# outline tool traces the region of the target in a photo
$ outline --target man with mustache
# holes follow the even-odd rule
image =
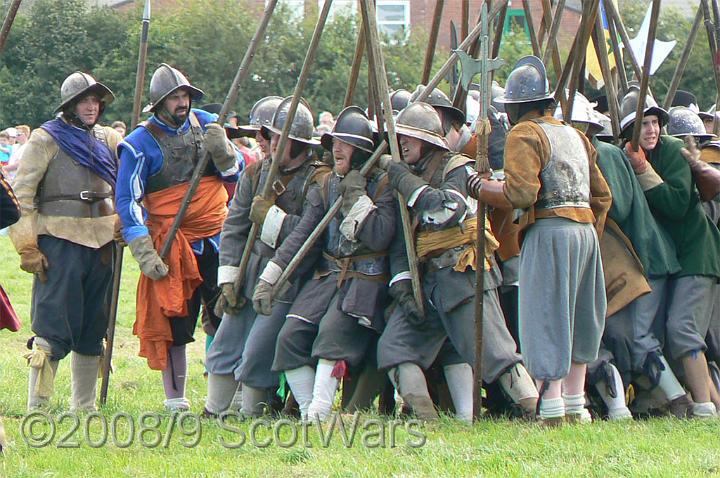
[[[10,228],[10,236],[21,258],[21,269],[34,274],[32,301],[32,330],[35,335],[28,359],[30,370],[28,397],[28,409],[46,405],[52,393],[58,362],[72,351],[71,362],[72,389],[71,410],[95,410],[97,378],[108,320],[113,263],[113,235],[116,216],[112,198],[117,174],[116,146],[121,139],[115,130],[96,124],[104,110],[114,99],[112,92],[88,74],[76,72],[66,78],[61,87],[61,103],[56,109],[57,117],[37,128],[26,145],[13,187],[22,211],[21,220]]]
[[[122,224],[122,234],[142,272],[138,289],[136,310],[137,316],[133,331],[140,339],[140,356],[147,358],[150,369],[161,370],[166,398],[164,405],[169,410],[186,410],[190,406],[185,394],[187,368],[185,345],[192,342],[201,303],[211,312],[219,292],[216,285],[219,237],[227,212],[228,196],[222,180],[237,180],[238,158],[222,126],[214,123],[216,116],[192,107],[192,102],[202,99],[203,92],[190,84],[181,71],[162,63],[153,74],[150,84],[150,104],[143,110],[154,114],[126,137],[119,147],[121,162],[116,197],[118,211]],[[176,216],[196,165],[207,150],[210,159],[167,257],[162,259],[158,253]]]
[[[205,416],[219,415],[230,407],[238,385],[242,383],[242,413],[248,416],[257,416],[263,413],[263,404],[271,402],[279,383],[279,374],[271,370],[277,335],[285,320],[288,309],[310,269],[303,264],[298,270],[292,286],[278,294],[277,300],[268,313],[257,314],[251,301],[255,288],[268,262],[299,223],[309,193],[321,176],[328,173],[328,168],[317,161],[311,147],[319,142],[312,139],[313,115],[307,104],[302,98],[290,127],[288,141],[282,157],[277,157],[281,132],[287,120],[292,97],[287,97],[278,104],[269,124],[263,121],[258,126],[262,138],[269,141],[272,161],[279,161],[279,175],[273,180],[271,197],[266,199],[260,196],[269,175],[271,164],[270,157],[252,164],[244,172],[230,207],[231,212],[223,228],[221,239],[221,258],[217,281],[222,289],[221,304],[225,315],[207,355],[208,383],[208,395],[205,405]],[[245,272],[242,289],[236,294],[234,286],[239,274],[239,265],[253,221],[260,226]],[[307,263],[311,265],[313,258],[308,258]]]

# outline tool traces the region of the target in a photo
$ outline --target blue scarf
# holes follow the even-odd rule
[[[60,118],[44,122],[41,128],[48,132],[57,143],[60,149],[67,154],[81,165],[89,169],[108,183],[114,188],[117,174],[117,162],[115,156],[108,146],[96,139],[90,131],[75,127],[68,124]]]

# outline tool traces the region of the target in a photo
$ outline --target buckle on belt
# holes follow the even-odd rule
[[[272,184],[272,189],[276,196],[281,196],[285,191],[286,193],[286,188],[284,184],[279,180],[275,180]]]
[[[92,192],[85,190],[87,191],[81,191],[79,194],[79,196],[82,201],[91,202],[92,202],[91,193]]]

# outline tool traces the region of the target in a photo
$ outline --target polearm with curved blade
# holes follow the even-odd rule
[[[298,251],[285,268],[273,288],[274,291],[282,290],[283,286],[292,275],[325,230],[331,221],[339,211],[343,200],[338,198],[312,232]],[[418,97],[416,101],[422,101],[426,99],[459,60],[459,56],[456,50],[428,83],[426,87]],[[378,160],[388,147],[388,143],[384,140],[377,148],[373,154],[365,163],[360,171],[365,176],[377,164]],[[467,51],[480,35],[482,24],[478,23],[465,40],[458,46],[458,50]],[[494,18],[502,7],[500,1],[490,14],[490,18]]]
[[[21,0],[13,0],[13,1],[9,8],[0,30],[0,52],[4,51],[5,44],[10,32],[13,23],[21,3]]]
[[[263,39],[268,25],[278,0],[268,0],[263,17],[245,53],[227,94],[217,120],[218,124],[223,125],[230,109],[236,101],[240,86],[247,77],[258,46]],[[180,208],[168,233],[159,255],[164,259],[169,254],[172,244],[185,216],[205,170],[209,159],[206,148],[203,153],[194,170],[190,181],[190,185],[184,197]]]
[[[490,84],[492,71],[502,66],[504,62],[502,60],[490,58],[487,8],[484,3],[481,9],[481,18],[482,32],[479,40],[480,44],[479,59],[476,60],[464,54],[460,55],[462,72],[461,77],[461,84],[467,88],[476,74],[480,74],[480,80],[479,113],[476,122],[477,142],[476,159],[475,169],[480,173],[490,172],[490,166],[488,156],[488,142],[491,129],[488,113],[490,106],[491,89]],[[475,243],[477,263],[476,268],[475,315],[474,321],[475,327],[475,362],[473,366],[475,380],[473,398],[474,418],[480,418],[482,413],[482,375],[483,335],[485,260],[486,239],[485,235],[486,223],[486,205],[482,202],[478,202],[477,217],[477,234]]]
[[[107,400],[111,369],[118,308],[123,258],[123,246],[116,243],[115,257],[113,271],[113,278],[108,327],[106,335],[106,346],[103,358],[102,377],[101,383],[100,400],[101,405],[105,404]],[[136,77],[131,124],[131,130],[135,128],[139,122],[140,106],[146,70],[149,30],[151,15],[151,0],[146,0],[143,12]]]
[[[290,129],[306,83],[309,76],[310,71],[329,12],[333,0],[326,0],[320,13],[313,34],[293,95],[281,134],[276,153],[272,155],[270,169],[261,193],[263,198],[269,198],[272,191],[272,186],[279,172],[279,159],[284,156],[287,145]],[[239,273],[234,285],[234,293],[238,296],[244,281],[248,264],[253,247],[259,231],[258,223],[252,223],[245,245],[239,266]]]

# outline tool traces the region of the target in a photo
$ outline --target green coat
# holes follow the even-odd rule
[[[681,268],[676,256],[675,245],[668,232],[659,226],[648,205],[646,198],[630,164],[621,149],[616,146],[593,139],[592,142],[597,151],[597,163],[610,188],[613,199],[608,215],[620,228],[630,241],[648,277],[662,277],[679,272]]]
[[[680,276],[700,275],[720,278],[720,232],[704,213],[691,171],[680,151],[684,144],[682,140],[662,134],[657,145],[650,153],[648,159],[653,169],[664,182],[644,192],[651,210],[657,220],[670,234],[676,246],[677,256],[681,266]]]

